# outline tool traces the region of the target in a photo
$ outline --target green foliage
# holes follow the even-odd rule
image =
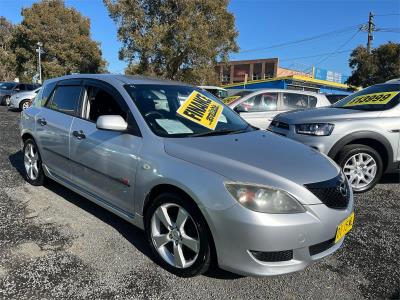
[[[351,54],[349,61],[349,65],[353,70],[352,75],[348,78],[347,83],[356,86],[362,86],[366,87],[375,84],[384,82],[391,79],[400,77],[400,44],[391,42],[382,45],[375,49],[373,49],[371,54],[368,54],[367,49],[362,46],[357,47]]]
[[[16,68],[17,74],[24,80],[30,80],[33,75],[37,73],[37,58],[36,45],[38,41],[43,43],[42,65],[43,79],[74,73],[94,73],[103,72],[105,67],[105,61],[103,60],[99,44],[90,38],[90,22],[88,18],[84,17],[76,10],[72,8],[67,8],[62,0],[44,0],[22,10],[23,22],[17,26],[14,38],[13,45],[17,63]]]
[[[8,21],[4,17],[0,17],[0,81],[10,81],[14,80],[16,76],[15,71],[15,56],[11,48],[11,43],[14,30],[14,26]]]
[[[127,60],[129,65],[125,73],[132,74],[140,74],[153,75],[170,79],[181,80],[197,84],[214,83],[218,80],[214,68],[217,61],[226,61],[229,53],[239,50],[235,40],[238,34],[235,29],[234,16],[227,11],[228,0],[130,0],[103,0],[109,11],[110,15],[119,27],[118,36],[123,44],[120,54],[120,59]]]

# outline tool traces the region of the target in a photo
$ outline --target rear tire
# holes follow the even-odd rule
[[[197,207],[192,201],[186,197],[179,194],[171,193],[163,193],[155,198],[150,205],[145,215],[145,230],[151,248],[157,263],[165,269],[174,274],[181,277],[191,277],[202,274],[208,270],[211,262],[211,244],[206,221]],[[180,222],[184,219],[186,221]]]
[[[7,102],[8,104],[10,100],[10,96],[4,96],[2,99],[0,104],[3,106],[8,106]]]
[[[343,147],[343,148],[339,153],[336,160],[345,174],[352,188],[355,193],[362,193],[371,190],[379,181],[382,176],[383,170],[383,163],[380,154],[374,149],[368,146],[360,144],[351,144]]]
[[[39,151],[38,147],[33,139],[27,139],[24,143],[23,151],[24,159],[25,175],[26,181],[35,186],[39,186],[43,185],[45,181],[45,177],[42,165],[41,157]]]

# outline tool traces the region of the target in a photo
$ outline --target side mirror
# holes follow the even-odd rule
[[[96,127],[99,129],[115,131],[123,131],[127,130],[128,126],[127,122],[119,115],[105,115],[98,117],[98,118],[96,122]]]

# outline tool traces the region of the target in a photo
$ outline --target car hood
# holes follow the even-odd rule
[[[282,113],[276,116],[276,119],[289,124],[311,123],[316,122],[332,122],[336,120],[348,120],[355,119],[376,117],[380,113],[375,111],[367,111],[348,109],[329,107],[323,107],[319,108],[294,111]]]
[[[277,187],[294,182],[300,185],[328,180],[337,176],[340,171],[336,164],[325,156],[310,147],[269,132],[259,130],[245,133],[219,136],[165,139],[165,152],[172,156],[203,167],[218,173],[233,181],[263,184]]]

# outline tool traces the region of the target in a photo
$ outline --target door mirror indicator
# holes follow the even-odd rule
[[[97,118],[96,127],[99,129],[105,130],[120,131],[126,131],[128,127],[128,125],[126,121],[119,115],[104,115]]]

